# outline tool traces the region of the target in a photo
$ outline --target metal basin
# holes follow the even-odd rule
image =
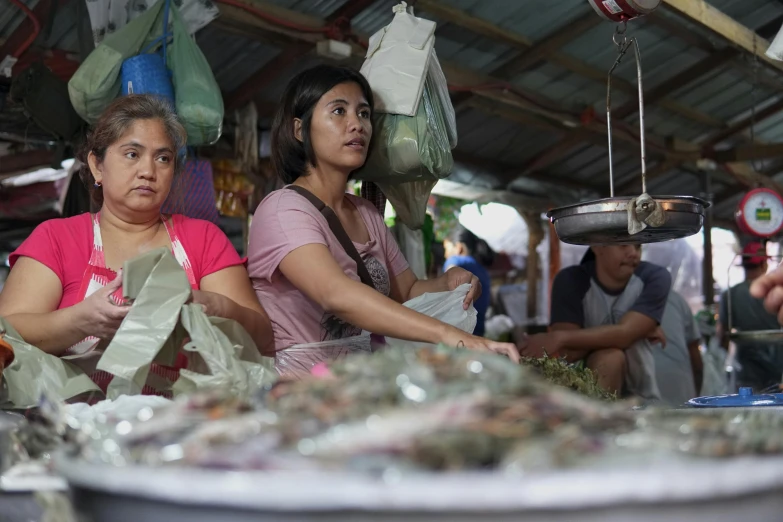
[[[648,227],[641,232],[632,236],[628,235],[628,204],[632,198],[628,197],[607,198],[553,209],[547,214],[554,226],[559,239],[566,243],[578,245],[598,245],[639,244],[661,242],[690,236],[699,232],[703,225],[705,210],[710,204],[698,198],[686,196],[653,196],[666,212],[666,223],[660,227]]]
[[[514,477],[493,473],[424,474],[398,477],[390,481],[380,477],[336,472],[223,472],[218,470],[132,467],[119,468],[61,459],[56,467],[70,482],[76,508],[96,522],[178,522],[205,522],[215,520],[230,522],[294,521],[298,522],[366,520],[405,522],[478,521],[551,522],[582,521],[601,522],[680,520],[692,522],[778,521],[783,510],[783,458],[777,457],[714,460],[692,460],[639,467],[535,473]]]

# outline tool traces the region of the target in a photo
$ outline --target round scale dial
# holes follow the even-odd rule
[[[741,201],[736,214],[737,223],[742,231],[753,236],[766,238],[776,235],[783,227],[783,198],[773,190],[762,188],[748,192]]]

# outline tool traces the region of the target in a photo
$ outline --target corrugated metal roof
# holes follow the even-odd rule
[[[198,32],[196,40],[209,63],[221,89],[224,93],[229,94],[239,87],[243,82],[281,52],[280,48],[226,32],[211,25],[209,25]]]
[[[513,182],[513,173],[541,153],[555,149],[565,132],[555,132],[487,114],[473,107],[458,112],[459,152],[494,166],[458,165],[451,179],[498,189],[508,188],[530,194],[583,197],[584,193],[563,188],[558,190],[530,179]],[[444,4],[536,42],[562,31],[592,11],[586,1],[441,0]],[[752,100],[751,89],[760,108],[782,94],[766,85],[755,85],[748,73],[726,64],[665,95],[667,99],[723,122],[733,122],[748,116]],[[602,73],[597,79],[584,77],[547,60],[516,75],[510,82],[540,99],[551,109],[578,116],[585,107],[593,106],[601,120],[607,91]],[[230,94],[283,50],[278,46],[228,32],[212,24],[198,33],[197,40],[225,94]],[[711,51],[692,46],[680,37],[670,34],[651,19],[629,23],[628,35],[636,37],[640,44],[646,94],[707,58]],[[465,68],[502,76],[504,67],[524,50],[483,36],[430,16],[417,7],[416,12],[439,23],[435,44],[439,58]],[[599,143],[565,147],[557,161],[542,171],[590,185],[608,188],[607,150]],[[607,71],[617,56],[612,39],[614,24],[600,22],[557,51],[600,72]],[[646,130],[652,136],[696,141],[715,132],[717,128],[685,117],[656,103],[646,107]],[[783,3],[775,0],[710,0],[711,4],[751,28],[759,28],[783,14]],[[70,2],[58,12],[46,42],[38,44],[78,52],[75,2]],[[352,20],[353,29],[368,36],[392,20],[392,7],[400,0],[377,0]],[[634,145],[615,141],[615,186],[632,183],[639,177],[639,157]],[[275,103],[292,75],[321,61],[312,53],[282,69],[258,94],[257,100]],[[698,178],[686,172],[675,169],[650,181],[650,191],[691,194],[699,194]],[[352,0],[265,0],[275,5],[324,19]],[[759,123],[755,129],[758,140],[783,141],[783,112]],[[7,38],[23,20],[23,14],[10,3],[0,4],[0,38]],[[652,16],[669,18],[710,43],[716,50],[727,46],[721,39],[664,10]],[[633,55],[628,54],[615,74],[632,85],[637,79]],[[634,93],[617,88],[612,94],[615,109],[635,101]],[[736,184],[734,179],[716,172],[715,192]],[[735,202],[731,200],[719,206],[724,218],[729,217]],[[638,117],[635,110],[625,120],[626,127],[635,128]],[[783,76],[765,69],[760,73],[783,84]],[[650,165],[655,166],[657,149],[649,144]],[[727,144],[741,141],[741,136],[726,140]],[[38,0],[23,0],[31,8]]]

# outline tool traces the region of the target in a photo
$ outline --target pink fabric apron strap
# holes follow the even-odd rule
[[[106,267],[100,225],[100,219],[99,214],[94,214],[92,219],[93,225],[93,246],[89,262],[83,277],[79,292],[79,303],[110,283],[117,276],[116,272]],[[89,359],[89,364],[84,365],[83,369],[87,371],[93,381],[105,392],[114,376],[104,371],[99,371],[94,368],[97,363],[96,350],[101,340],[95,337],[88,337],[67,350],[66,354],[71,362],[79,365],[79,356],[92,356],[84,358],[86,364]],[[162,216],[162,221],[167,232],[172,246],[172,252],[178,262],[186,272],[191,287],[195,289],[198,285],[193,268],[178,236],[171,216]],[[183,353],[179,353],[174,367],[165,366],[153,363],[149,373],[174,383],[179,378],[179,370],[187,367],[187,358]],[[144,386],[142,393],[146,395],[155,394],[159,395],[170,396],[170,392],[158,392],[150,386]],[[110,296],[118,303],[123,302],[122,287]]]

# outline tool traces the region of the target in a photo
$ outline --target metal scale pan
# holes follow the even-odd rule
[[[636,59],[639,112],[642,192],[646,194],[646,157],[644,125],[643,85],[640,50],[635,38],[625,39],[625,23],[615,32],[614,40],[619,49],[619,54],[608,75],[607,84],[607,125],[609,160],[610,198],[591,201],[553,209],[547,215],[550,219],[560,240],[566,243],[581,245],[654,243],[695,235],[702,228],[705,212],[710,203],[698,198],[686,196],[658,196],[652,197],[665,213],[665,220],[662,226],[649,227],[632,236],[628,231],[629,205],[634,197],[614,197],[612,132],[611,117],[611,80],[613,72],[632,45]],[[619,35],[623,40],[617,41]]]

